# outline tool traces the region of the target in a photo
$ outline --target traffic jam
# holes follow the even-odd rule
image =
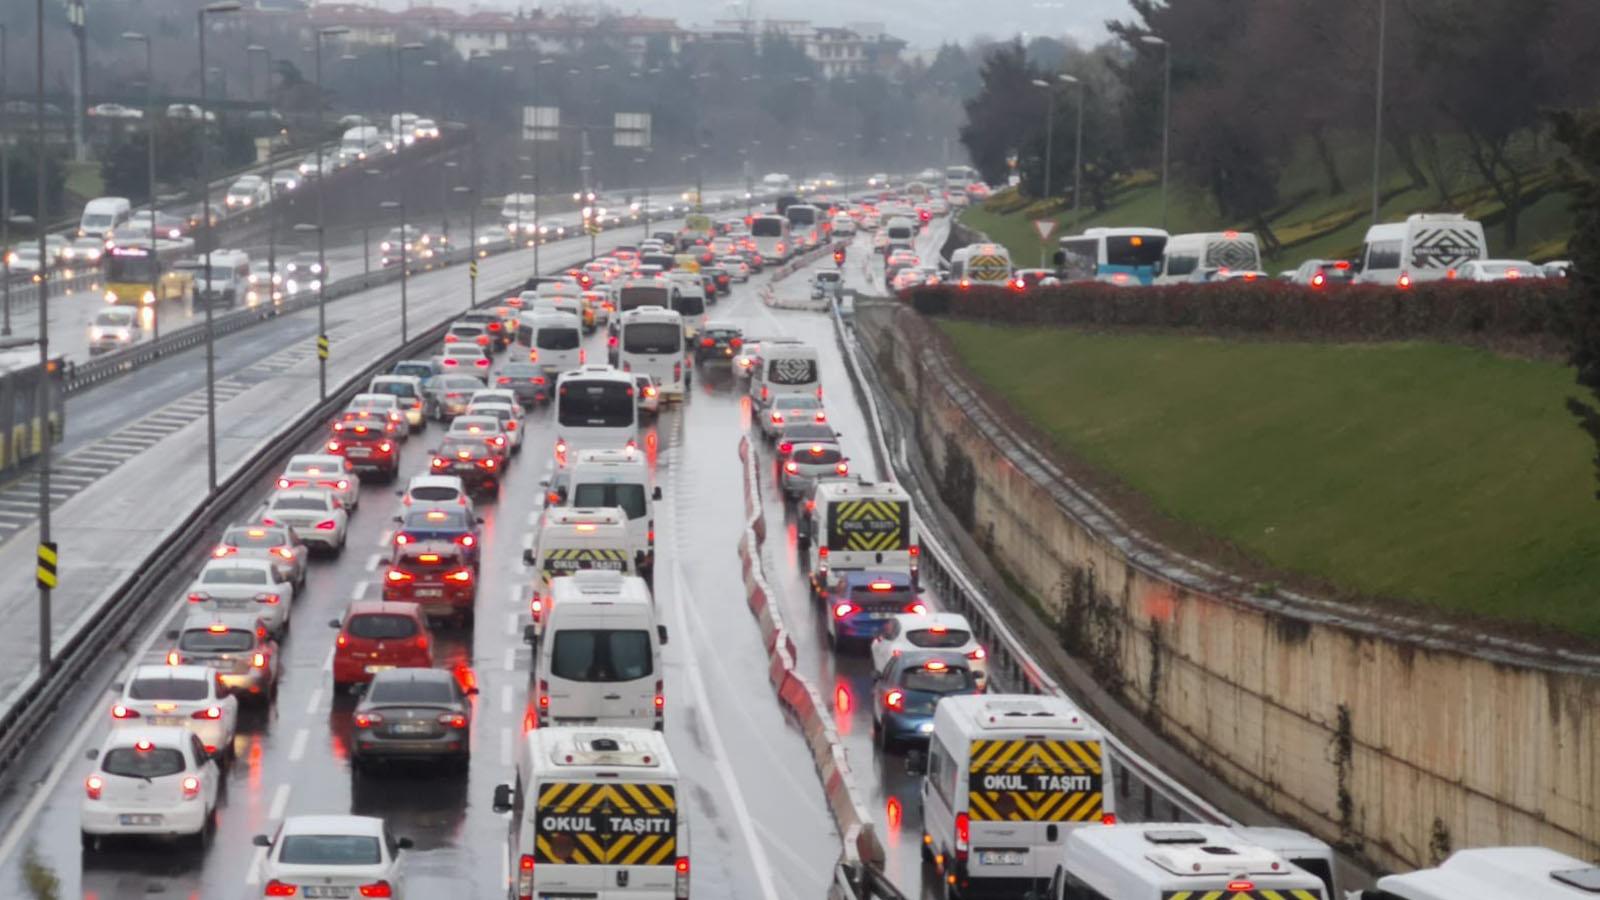
[[[877,291],[895,247],[881,241],[881,209],[918,208],[886,187],[853,197],[780,197],[776,211],[718,221],[700,215],[460,316],[431,355],[398,361],[354,395],[312,444],[295,449],[250,512],[222,530],[184,594],[174,627],[157,632],[92,730],[75,818],[83,849],[83,896],[113,896],[157,872],[199,896],[355,898],[441,896],[573,897],[808,896],[813,890],[779,886],[774,870],[823,889],[839,848],[803,747],[772,744],[783,715],[732,672],[765,669],[760,639],[728,636],[748,620],[712,620],[701,595],[725,588],[744,501],[735,451],[746,440],[759,461],[763,512],[783,542],[772,577],[791,621],[803,622],[801,654],[861,772],[874,772],[875,823],[888,843],[887,876],[909,896],[1022,891],[1052,876],[1069,828],[1117,823],[1113,755],[1095,726],[1066,700],[1006,693],[971,622],[942,606],[919,572],[918,518],[910,493],[869,463],[870,422],[856,406],[828,311],[850,283]],[[781,291],[824,301],[813,311],[774,308],[744,284],[788,263]],[[942,216],[928,204],[908,246],[936,257]],[[726,710],[754,702],[767,725],[740,722]],[[769,753],[796,784],[767,786]],[[744,811],[739,834],[718,824],[727,810]]]

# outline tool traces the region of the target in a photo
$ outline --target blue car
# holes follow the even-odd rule
[[[878,636],[887,625],[900,613],[922,614],[927,611],[926,605],[919,599],[908,572],[861,570],[836,572],[827,583],[821,597],[825,604],[829,643],[836,647],[841,642],[866,642]]]
[[[396,530],[393,541],[396,548],[404,548],[413,545],[435,542],[452,543],[462,548],[466,563],[476,569],[480,558],[481,542],[480,527],[483,520],[474,516],[466,509],[431,507],[408,510],[404,515],[395,517]]]
[[[963,653],[950,651],[923,651],[906,653],[892,659],[877,679],[873,709],[873,736],[885,753],[906,745],[926,746],[933,729],[935,706],[942,697],[982,693],[980,683]]]

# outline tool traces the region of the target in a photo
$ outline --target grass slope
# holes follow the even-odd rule
[[[1205,338],[1097,334],[944,321],[940,324],[972,370],[1073,456],[1117,477],[1150,499],[1161,512],[1227,539],[1278,570],[1306,575],[1365,596],[1403,598],[1458,612],[1562,629],[1600,639],[1600,606],[1593,599],[1600,580],[1600,524],[1587,443],[1561,405],[1571,390],[1571,374],[1559,365],[1511,360],[1469,349],[1421,344],[1359,345],[1229,343]]]

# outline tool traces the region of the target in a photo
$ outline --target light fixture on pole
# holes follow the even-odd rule
[[[202,187],[202,213],[204,233],[206,294],[205,311],[205,347],[208,473],[208,492],[215,493],[218,481],[217,468],[214,328],[213,322],[212,267],[213,238],[210,211],[210,166],[207,88],[205,74],[207,70],[205,55],[206,16],[238,12],[241,8],[240,0],[222,0],[202,6],[196,13],[199,42],[201,159],[200,176]]]
[[[1161,215],[1161,226],[1164,230],[1167,225],[1169,178],[1170,144],[1171,74],[1171,45],[1166,39],[1153,35],[1144,35],[1139,39],[1143,44],[1162,47],[1164,59],[1162,135]]]
[[[1042,79],[1033,79],[1031,84],[1044,90],[1046,101],[1046,149],[1044,162],[1043,183],[1043,198],[1048,199],[1051,195],[1051,188],[1053,161],[1053,113],[1055,102],[1052,83]]]
[[[12,333],[10,284],[11,280],[10,262],[12,254],[9,229],[10,218],[9,143],[7,114],[4,101],[0,100],[0,276],[3,280],[3,318],[0,322],[0,336],[10,337]],[[6,24],[0,24],[0,98],[7,97],[7,52],[9,33]]]
[[[370,216],[360,216],[362,224],[363,268],[364,287],[370,280]],[[363,170],[363,174],[367,176],[379,176],[383,174],[380,170],[368,168]],[[363,188],[361,195],[365,202],[368,192]]]

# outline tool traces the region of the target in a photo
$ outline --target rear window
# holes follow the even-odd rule
[[[567,327],[542,327],[536,330],[535,341],[535,346],[540,349],[551,350],[568,350],[580,348],[581,338],[579,329]]]
[[[449,682],[434,680],[386,680],[378,679],[369,689],[366,700],[371,703],[403,704],[408,703],[431,704],[446,704],[455,702],[455,695]]]
[[[921,666],[905,670],[902,679],[902,686],[908,690],[939,694],[954,694],[970,690],[973,686],[971,675],[967,669],[959,667],[948,667],[941,670],[930,670]]]
[[[669,354],[682,352],[683,342],[682,328],[677,324],[664,322],[652,322],[624,324],[622,338],[623,350],[628,353],[649,354]]]
[[[509,377],[528,377],[542,374],[542,369],[536,365],[525,363],[507,364],[501,368],[501,373]]]
[[[427,501],[454,501],[460,496],[460,491],[453,487],[443,486],[421,486],[411,490],[412,499]]]
[[[705,302],[702,296],[685,294],[680,295],[673,308],[681,314],[690,317],[703,315],[705,311]]]
[[[424,551],[419,553],[403,555],[399,561],[400,565],[410,568],[430,569],[452,567],[459,565],[460,561],[455,554],[430,551]]]
[[[263,570],[247,568],[210,568],[204,571],[200,579],[202,583],[216,585],[262,585],[268,583],[267,573]]]
[[[311,497],[280,497],[273,501],[273,510],[316,511],[324,511],[328,509],[327,501],[323,498]],[[258,583],[253,581],[241,581],[236,583]],[[208,582],[212,579],[206,578]]]
[[[148,750],[140,750],[136,748],[115,748],[106,753],[100,763],[101,770],[108,774],[127,777],[148,778],[167,776],[183,772],[186,768],[186,760],[182,751],[172,748],[154,747]]]
[[[248,630],[230,630],[222,632],[215,632],[205,629],[193,629],[184,631],[179,640],[179,649],[186,651],[200,653],[243,652],[251,650],[255,645],[254,635]]]
[[[381,862],[381,853],[378,838],[373,836],[349,835],[289,835],[282,838],[278,859],[281,863],[307,865],[373,865]]]
[[[767,380],[773,384],[792,385],[802,385],[814,383],[817,379],[817,361],[813,359],[799,358],[781,358],[770,360],[768,365]]]
[[[414,386],[406,382],[383,382],[372,385],[372,392],[407,398],[414,397],[416,393]]]
[[[934,649],[958,648],[963,646],[970,640],[970,633],[960,629],[951,629],[937,630],[925,628],[907,631],[906,638],[915,647]]]
[[[579,508],[621,507],[631,520],[645,516],[647,511],[644,486],[640,484],[617,483],[579,484],[573,492],[572,505]]]
[[[415,620],[406,616],[383,614],[365,614],[351,617],[346,624],[346,630],[349,635],[363,639],[378,640],[402,639],[414,636],[419,632]]]
[[[425,510],[415,510],[407,514],[403,523],[407,529],[426,530],[465,530],[468,526],[466,511],[459,509],[429,509]],[[457,495],[451,492],[443,499],[452,499]],[[435,490],[449,491],[449,488],[439,488]]]
[[[783,440],[798,443],[810,440],[833,440],[835,436],[832,430],[827,425],[811,423],[799,423],[784,427],[781,433]]]
[[[806,447],[796,448],[793,453],[792,458],[799,465],[815,464],[834,464],[844,459],[837,447],[826,445],[818,445],[814,447]]]
[[[129,699],[140,700],[190,701],[207,699],[209,692],[208,682],[204,679],[189,678],[136,678],[129,684],[128,693]]]
[[[653,654],[648,632],[641,630],[611,630],[571,629],[556,631],[551,653],[551,670],[554,677],[581,682],[619,682],[636,680],[650,676],[653,670]]]
[[[227,531],[223,538],[222,543],[243,548],[268,548],[278,546],[285,543],[284,536],[272,530],[240,528]]]

